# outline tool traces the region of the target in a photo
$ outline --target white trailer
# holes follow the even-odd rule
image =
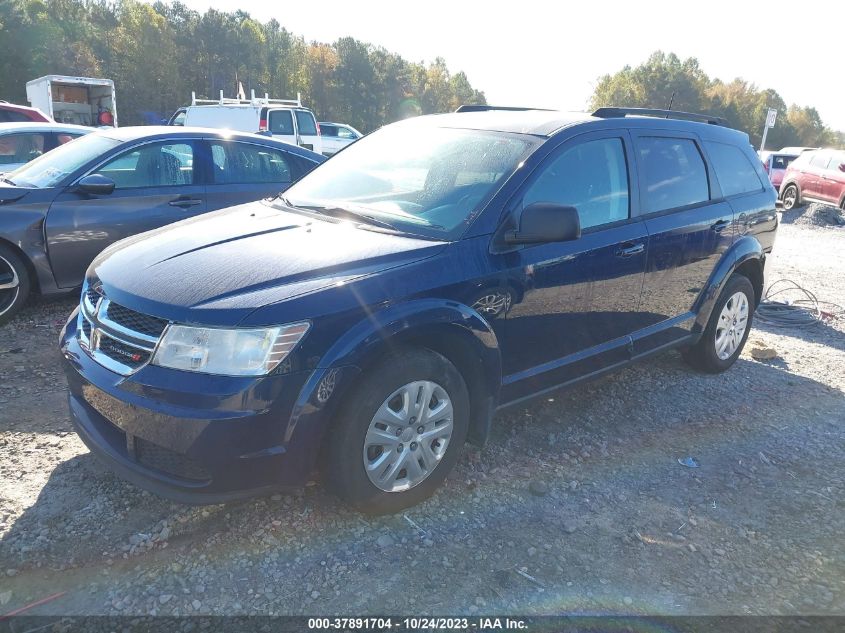
[[[114,82],[109,79],[48,75],[30,81],[26,83],[27,97],[32,106],[40,109],[57,122],[99,127],[117,127],[117,120]]]

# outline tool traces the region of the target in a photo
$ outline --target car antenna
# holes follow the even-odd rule
[[[667,110],[667,113],[665,118],[669,119],[669,112],[670,112],[672,108],[675,95],[675,91],[673,91],[670,100]]]

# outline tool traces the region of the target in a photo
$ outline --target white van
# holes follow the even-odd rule
[[[301,99],[289,100],[263,98],[239,99],[224,98],[221,93],[219,100],[197,99],[193,92],[191,105],[184,108],[184,116],[179,112],[171,118],[170,124],[200,127],[221,128],[253,133],[268,133],[277,139],[300,146],[318,153],[322,153],[322,141],[318,124],[312,111],[302,106]]]

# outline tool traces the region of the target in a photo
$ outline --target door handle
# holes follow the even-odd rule
[[[626,242],[621,244],[619,250],[616,251],[615,256],[620,257],[627,258],[644,252],[645,248],[645,244],[641,242],[639,243]]]
[[[722,232],[730,223],[729,221],[725,220],[720,220],[710,226],[710,229],[718,233]]]
[[[186,208],[198,205],[202,203],[202,200],[197,199],[185,198],[178,198],[167,203],[171,206],[177,207]]]

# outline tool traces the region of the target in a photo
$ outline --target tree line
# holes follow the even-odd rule
[[[320,120],[340,120],[367,132],[389,122],[412,115],[451,111],[463,103],[485,103],[484,94],[473,87],[464,72],[451,73],[442,57],[429,64],[411,62],[382,48],[346,36],[330,44],[309,42],[285,29],[275,18],[263,24],[244,11],[224,12],[210,9],[200,14],[177,1],[148,4],[133,0],[0,0],[0,98],[26,104],[25,82],[49,73],[114,79],[120,125],[150,123],[190,102],[191,92],[216,99],[221,88],[227,97],[234,97],[240,83],[248,96],[251,90],[277,98],[295,98],[298,92]]]
[[[119,123],[127,125],[155,122],[189,102],[192,90],[200,97],[234,96],[238,87],[279,98],[294,98],[298,92],[320,120],[344,121],[366,132],[411,115],[453,111],[463,103],[486,103],[485,94],[472,86],[464,72],[451,73],[442,57],[429,64],[411,62],[382,48],[347,36],[332,43],[307,42],[272,19],[263,24],[245,12],[195,11],[178,1],[149,4],[133,0],[0,0],[0,98],[25,104],[25,82],[45,74],[62,74],[112,78],[116,85]],[[611,105],[687,110],[724,116],[732,126],[748,133],[754,146],[758,148],[767,109],[778,110],[777,125],[769,132],[767,146],[845,146],[845,134],[827,127],[814,107],[787,104],[774,89],[761,89],[742,78],[727,82],[707,76],[695,58],[683,59],[657,51],[643,64],[600,77],[589,104],[593,108]]]
[[[754,147],[759,148],[768,109],[772,108],[778,111],[775,127],[769,130],[766,143],[767,150],[789,146],[827,147],[832,146],[845,147],[845,132],[834,130],[824,124],[817,110],[810,106],[788,105],[774,89],[760,89],[752,83],[738,78],[726,83],[718,78],[710,78],[700,67],[696,58],[682,60],[675,55],[657,51],[650,56],[647,61],[636,67],[626,66],[618,72],[600,77],[589,105],[593,108],[616,105],[666,109],[671,103],[672,109],[706,113],[724,117],[732,127],[747,132]]]

